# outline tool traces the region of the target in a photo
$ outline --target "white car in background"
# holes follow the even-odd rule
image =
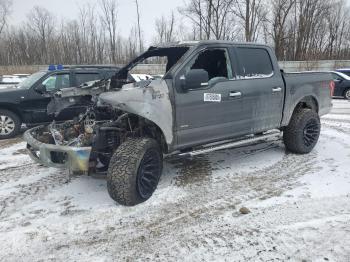
[[[28,74],[15,74],[11,75],[6,75],[0,76],[0,89],[7,88],[7,87],[16,85],[20,83],[25,80],[28,76],[31,76]]]
[[[161,74],[160,74],[158,75],[152,75],[153,79],[161,79],[165,76]]]
[[[27,77],[31,75],[28,74],[15,74],[11,75],[6,75],[0,76],[0,84],[17,84],[21,82],[27,78]]]
[[[17,84],[22,81],[20,79],[18,76],[10,75],[2,75],[4,76],[0,77],[0,83],[3,84]]]
[[[21,81],[22,79],[22,81],[30,76],[30,74],[13,74],[13,76],[18,77]]]
[[[143,80],[154,80],[154,79],[151,75],[145,74],[131,74],[132,78],[137,82],[139,82]]]

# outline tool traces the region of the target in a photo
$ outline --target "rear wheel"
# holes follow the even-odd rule
[[[21,126],[21,122],[18,116],[14,113],[10,111],[0,109],[0,139],[6,139],[11,138],[17,135],[20,131]]]
[[[344,94],[344,98],[348,100],[350,100],[350,89],[349,89],[345,91]]]
[[[283,138],[286,148],[293,153],[304,154],[311,152],[317,143],[319,138],[321,125],[320,120],[318,114],[314,110],[308,109],[298,109],[293,115],[291,120],[289,124],[285,129],[283,134]]]
[[[112,156],[107,174],[107,184],[108,192],[112,199],[113,199],[120,204],[128,206],[133,206],[145,201],[151,197],[157,186],[161,175],[163,162],[163,156],[160,148],[158,144],[154,139],[146,138],[130,138],[123,143],[122,143]]]

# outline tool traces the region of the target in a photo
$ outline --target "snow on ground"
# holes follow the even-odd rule
[[[270,260],[313,261],[350,261],[350,102],[335,99],[333,112],[322,119],[322,132],[319,143],[311,154],[302,156],[286,153],[282,142],[278,140],[213,153],[192,159],[182,160],[171,159],[166,161],[161,182],[153,197],[145,203],[135,207],[125,207],[117,205],[108,197],[105,179],[83,176],[73,177],[69,182],[65,171],[35,165],[24,152],[25,144],[19,139],[0,141],[0,261],[135,261],[176,261],[266,261]],[[243,216],[238,210],[244,206],[252,212]]]

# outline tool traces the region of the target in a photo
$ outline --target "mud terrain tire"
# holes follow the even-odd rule
[[[21,121],[19,117],[14,113],[8,110],[6,110],[0,109],[0,140],[5,139],[13,138],[14,137],[20,132],[21,126]]]
[[[163,162],[163,154],[158,144],[154,139],[146,138],[130,138],[120,145],[113,155],[111,159],[107,174],[107,187],[110,197],[118,203],[127,206],[133,206],[145,201],[151,197],[157,186],[162,172]]]
[[[308,109],[303,108],[296,111],[293,115],[291,120],[289,124],[285,129],[283,135],[284,144],[288,150],[294,153],[301,154],[305,154],[311,152],[317,143],[319,138],[321,125],[319,116],[314,110]]]

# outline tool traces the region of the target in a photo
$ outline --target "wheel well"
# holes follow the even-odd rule
[[[19,111],[14,107],[10,105],[2,104],[0,106],[0,110],[3,109],[1,110],[6,110],[11,111],[11,112],[16,114],[20,119],[23,123],[23,118]]]
[[[312,110],[316,112],[317,113],[319,112],[319,108],[317,100],[313,97],[311,96],[307,96],[309,97],[304,97],[303,99],[299,101],[294,110],[293,113],[302,108],[307,108]]]
[[[139,116],[137,116],[138,118],[138,124],[142,131],[141,132],[141,136],[146,136],[152,138],[156,140],[160,146],[163,152],[166,153],[168,152],[168,146],[166,142],[165,137],[160,127],[153,122],[149,120]]]
[[[350,91],[350,87],[347,88],[346,87],[343,93],[343,96],[345,96],[345,94],[349,89]]]

